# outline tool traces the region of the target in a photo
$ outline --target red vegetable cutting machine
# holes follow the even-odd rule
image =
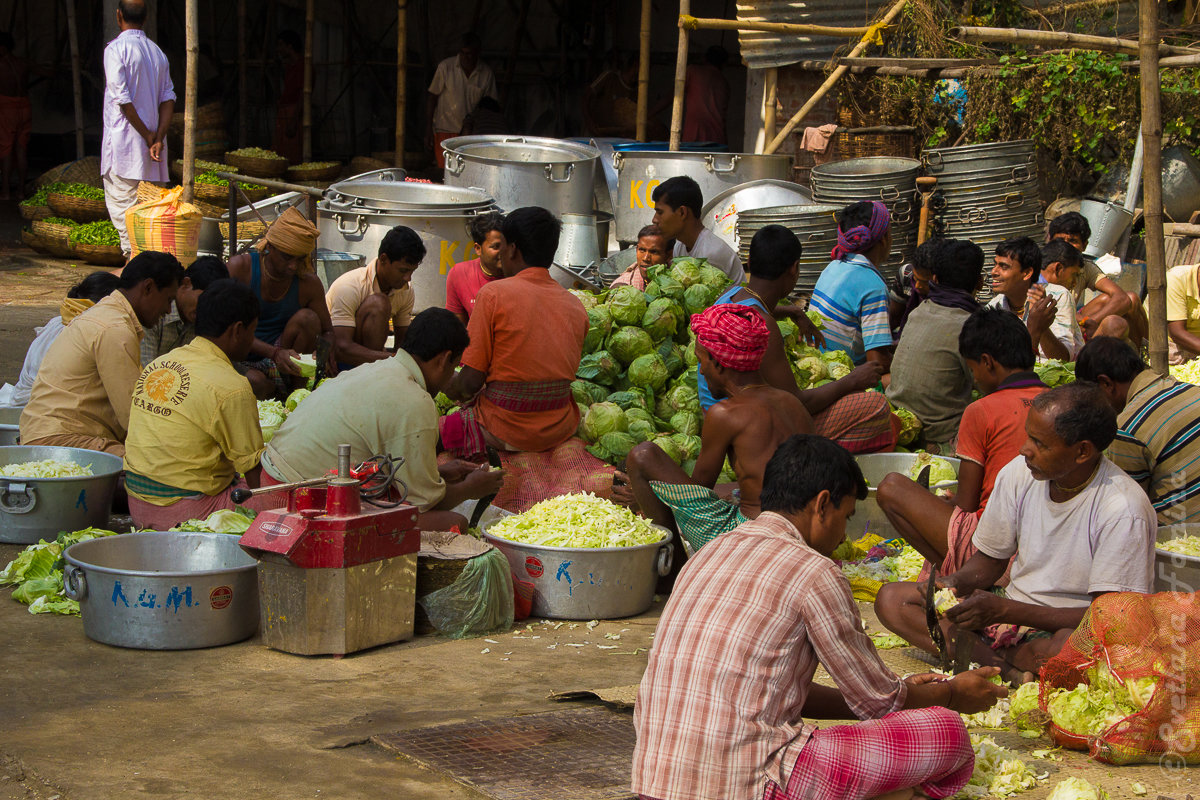
[[[288,491],[287,507],[260,512],[238,544],[258,561],[262,637],[267,646],[290,653],[340,655],[411,638],[413,631],[417,558],[421,540],[416,526],[417,508],[400,500],[389,500],[393,490],[395,463],[390,457],[378,457],[351,469],[349,445],[339,445],[336,475],[251,490],[234,490],[233,501],[241,503],[255,494]]]

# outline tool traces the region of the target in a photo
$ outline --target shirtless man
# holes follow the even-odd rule
[[[760,514],[760,496],[765,465],[780,444],[796,433],[812,433],[813,423],[803,404],[793,394],[770,386],[759,371],[769,338],[767,324],[754,309],[734,304],[715,305],[692,317],[691,326],[697,337],[696,353],[711,390],[722,400],[705,412],[701,450],[691,477],[658,446],[649,442],[637,446],[627,456],[628,476],[633,501],[653,522],[678,531],[691,551]],[[720,498],[713,489],[727,456],[737,478],[741,503]]]

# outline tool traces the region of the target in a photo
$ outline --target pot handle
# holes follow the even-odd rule
[[[365,226],[363,217],[359,215],[341,214],[336,214],[335,219],[339,233],[345,236],[357,236],[364,232]],[[347,225],[347,220],[353,217],[354,221],[354,225]]]
[[[927,167],[932,169],[936,169],[941,167],[943,163],[942,154],[938,151],[932,151],[924,154],[923,159]]]
[[[619,151],[614,151],[612,154],[612,159],[611,159],[614,170],[619,170],[624,159],[622,153]]]
[[[0,490],[0,508],[3,512],[16,515],[30,513],[37,505],[36,486],[27,484],[23,483],[5,483]]]
[[[86,578],[82,569],[74,565],[67,565],[64,572],[63,581],[63,590],[65,595],[72,600],[81,601],[87,597],[87,587]]]
[[[444,150],[445,162],[445,171],[449,174],[457,176],[463,171],[465,165],[460,153]]]
[[[1014,167],[1011,173],[1012,177],[1012,182],[1022,182],[1030,179],[1031,175],[1029,167],[1026,165],[1021,165]]]
[[[575,163],[567,163],[564,176],[560,179],[554,178],[554,164],[547,163],[544,167],[545,178],[552,183],[565,183],[569,182],[573,174]]]
[[[1020,207],[1024,202],[1024,197],[1022,193],[1018,192],[1011,192],[1005,196],[1004,201],[1005,206],[1010,209],[1015,209]]]
[[[673,548],[670,543],[659,548],[656,559],[656,570],[658,575],[664,577],[670,573],[673,563]]]
[[[731,173],[736,170],[739,159],[738,155],[730,155],[729,166],[725,168],[718,168],[716,165],[716,156],[709,154],[705,160],[706,166],[709,171],[716,173]]]

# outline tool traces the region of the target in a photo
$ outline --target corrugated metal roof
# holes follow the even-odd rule
[[[848,27],[868,25],[878,15],[880,7],[890,3],[885,0],[773,0],[738,0],[737,5],[737,18],[741,21],[762,21]],[[752,31],[740,31],[739,36],[740,52],[747,65],[753,69],[784,66],[806,60],[826,60],[850,40],[843,38],[798,36]]]

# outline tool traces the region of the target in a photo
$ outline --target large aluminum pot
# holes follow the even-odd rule
[[[534,583],[532,614],[537,617],[582,620],[622,618],[642,613],[652,604],[658,578],[669,574],[672,561],[672,533],[664,528],[659,528],[664,536],[659,542],[631,547],[599,548],[559,548],[513,542],[493,535],[485,529],[482,536],[506,556],[515,575],[522,580]]]
[[[1154,591],[1159,592],[1171,591],[1192,593],[1200,591],[1200,557],[1192,556],[1176,553],[1156,547],[1155,554],[1155,580]],[[1181,523],[1180,524],[1158,527],[1156,542],[1160,543],[1186,536],[1200,536],[1200,523]]]
[[[614,203],[617,239],[624,243],[634,242],[638,231],[652,221],[654,206],[652,196],[654,188],[671,177],[686,175],[696,180],[705,199],[711,199],[726,189],[759,179],[787,180],[791,177],[792,157],[788,155],[762,155],[738,153],[672,152],[615,152],[611,158],[618,175],[617,194]]]
[[[923,151],[921,159],[930,175],[942,176],[942,174],[1034,164],[1036,159],[1032,140],[1019,140],[1010,142],[988,143],[955,147],[930,148]]]
[[[33,446],[0,446],[0,466],[52,459],[91,467],[93,475],[82,477],[44,478],[16,478],[0,477],[0,542],[31,544],[43,539],[54,539],[59,532],[79,530],[90,527],[107,527],[112,501],[123,465],[122,458],[101,452],[76,448]]]
[[[0,446],[11,446],[19,443],[19,419],[23,409],[19,407],[14,408],[0,407]]]
[[[147,532],[99,538],[74,544],[65,551],[64,593],[79,601],[85,634],[95,641],[123,647],[161,650],[188,649],[219,646],[243,640],[257,632],[259,620],[257,562],[240,548],[237,535],[175,532]]]
[[[856,540],[867,534],[874,534],[886,539],[896,538],[899,534],[889,521],[877,502],[876,493],[879,483],[890,473],[907,474],[917,459],[917,454],[903,453],[878,453],[854,456],[868,484],[868,498],[858,503],[855,513],[847,527],[847,539]],[[957,481],[948,481],[940,484],[931,484],[931,489],[956,490]],[[957,476],[961,463],[959,459],[938,456],[951,463]]]
[[[446,276],[453,264],[473,258],[469,224],[476,215],[495,209],[491,197],[482,191],[417,183],[364,181],[340,183],[338,193],[318,203],[318,226],[321,245],[337,251],[359,254],[368,260],[376,258],[382,238],[396,225],[404,225],[416,231],[427,247],[426,258],[413,276],[412,283],[416,296],[416,310],[432,307],[444,307]]]
[[[455,137],[441,143],[445,154],[444,184],[450,186],[479,188],[487,192],[505,212],[524,206],[542,206],[557,216],[568,213],[588,214],[593,210],[597,173],[599,169],[599,151],[589,145],[552,138],[480,135]]]
[[[726,190],[708,200],[703,209],[703,224],[734,250],[738,248],[737,222],[740,214],[757,209],[793,204],[812,203],[811,193],[804,187],[792,182],[773,179],[760,179],[741,184]]]

